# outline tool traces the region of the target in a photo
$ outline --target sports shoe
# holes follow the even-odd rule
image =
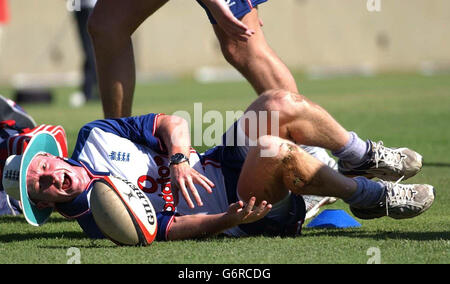
[[[383,180],[391,181],[395,181],[404,176],[405,180],[417,174],[422,169],[422,156],[413,150],[406,148],[393,148],[385,147],[382,141],[376,142],[369,141],[371,148],[369,151],[369,159],[364,164],[357,167],[353,167],[347,163],[339,159],[338,166],[339,172],[348,176],[364,176],[368,178],[378,177]]]
[[[22,108],[13,101],[4,97],[0,95],[0,121],[13,120],[15,121],[17,127],[21,129],[27,128],[31,129],[35,127],[36,124],[32,117],[25,112]]]
[[[435,192],[433,186],[425,184],[399,184],[400,180],[396,182],[380,181],[386,185],[385,194],[385,199],[376,206],[371,208],[359,208],[350,206],[352,213],[357,217],[361,219],[373,219],[388,216],[395,219],[402,219],[411,218],[419,215],[431,207],[435,197]]]
[[[306,209],[306,213],[305,220],[309,219],[313,217],[318,214],[319,211],[322,206],[334,203],[338,200],[337,199],[333,197],[325,197],[310,195],[304,195],[303,198],[305,202]]]

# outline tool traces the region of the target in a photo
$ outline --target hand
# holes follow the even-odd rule
[[[204,176],[195,170],[188,164],[188,163],[184,162],[179,164],[175,164],[171,166],[171,182],[174,198],[175,204],[179,203],[178,202],[178,191],[181,190],[182,195],[190,208],[194,208],[194,205],[191,199],[187,189],[188,187],[196,201],[199,206],[203,206],[203,204],[194,183],[202,186],[208,193],[212,193],[212,188],[215,187],[214,183]]]
[[[208,8],[212,14],[218,25],[227,34],[232,38],[236,40],[242,41],[246,41],[256,32],[250,29],[243,23],[236,18],[233,14],[224,0],[202,0],[203,2]]]
[[[268,214],[272,207],[272,205],[267,203],[266,201],[262,201],[256,208],[255,206],[256,198],[252,197],[246,205],[241,201],[231,204],[230,205],[226,213],[232,218],[233,218],[237,225],[255,222],[263,218]]]

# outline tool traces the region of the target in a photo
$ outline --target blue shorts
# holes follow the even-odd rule
[[[256,7],[260,4],[265,2],[269,0],[226,0],[230,9],[236,18],[240,19],[247,14],[252,10],[252,8]],[[217,24],[211,13],[205,5],[199,0],[196,1],[204,8],[211,23],[212,24]]]
[[[273,210],[264,218],[254,223],[238,225],[240,229],[249,235],[289,236],[295,236],[300,234],[306,213],[306,208],[303,196],[291,194],[282,202],[281,207],[277,210]],[[204,154],[210,156],[215,160],[220,161],[226,189],[227,193],[227,199],[230,204],[238,201],[237,190],[237,186],[241,170],[246,159],[249,148],[248,146],[235,146],[240,145],[237,141],[240,135],[238,129],[238,119],[223,136],[223,145],[215,147]],[[225,136],[233,131],[232,140]]]

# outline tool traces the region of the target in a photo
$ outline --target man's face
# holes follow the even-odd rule
[[[55,203],[61,203],[70,201],[84,191],[84,184],[78,170],[73,166],[66,162],[62,159],[49,154],[43,154],[35,157],[30,164],[28,169],[26,182],[27,182],[28,195],[33,201],[42,202],[47,206],[54,206]]]

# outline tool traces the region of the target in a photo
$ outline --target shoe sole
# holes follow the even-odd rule
[[[389,171],[385,169],[374,168],[370,168],[367,170],[356,170],[352,169],[347,171],[344,169],[339,168],[338,171],[342,174],[348,177],[364,176],[369,179],[378,178],[387,181],[396,181],[403,177],[403,180],[406,180],[414,176],[422,170],[423,164],[423,157],[418,153],[411,150],[415,155],[415,160],[417,164],[417,170],[407,173],[397,173],[393,171]],[[409,168],[414,168],[413,166]]]
[[[420,168],[415,172],[407,174],[409,175],[399,173],[391,172],[388,173],[386,170],[374,168],[369,170],[370,171],[354,171],[356,170],[348,171],[342,171],[340,168],[339,171],[340,173],[348,177],[352,177],[363,176],[369,179],[378,178],[387,181],[396,181],[401,178],[403,177],[403,180],[406,180],[414,176],[418,173],[419,173],[422,168],[423,162],[423,157],[418,154],[418,160],[420,160]]]
[[[317,215],[319,211],[322,206],[332,204],[336,202],[337,200],[336,198],[332,197],[325,197],[308,211],[307,212],[305,216],[305,220],[307,220]]]

